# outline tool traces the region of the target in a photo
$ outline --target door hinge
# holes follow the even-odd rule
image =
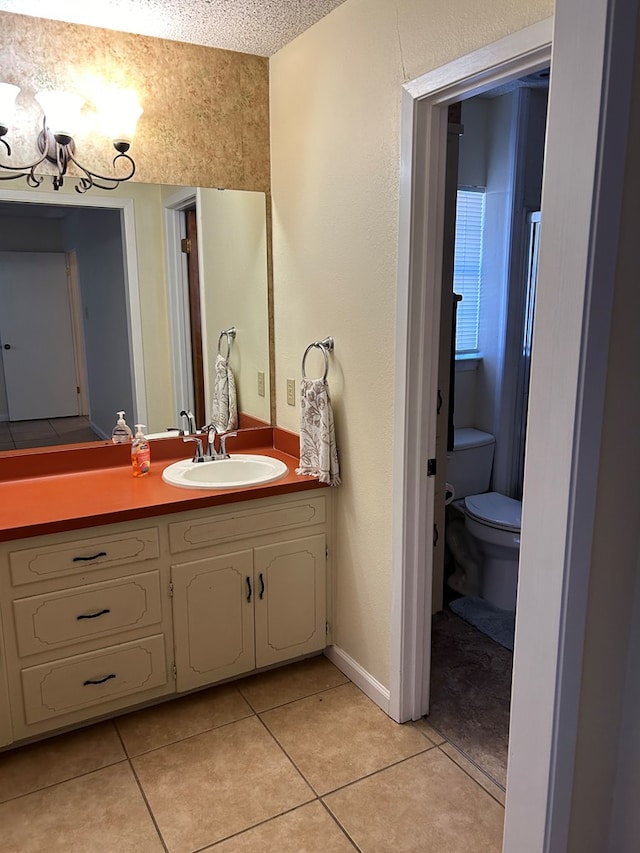
[[[434,535],[433,544],[434,548],[436,547],[439,537],[439,533],[437,524],[434,524]]]
[[[192,249],[192,242],[191,238],[181,238],[181,251],[186,254],[191,253]]]
[[[329,635],[330,627],[329,623],[330,622],[326,621],[325,626],[325,632],[327,636]]]
[[[175,661],[172,666],[172,673],[174,680],[177,680],[177,667],[175,663]]]
[[[170,581],[169,584],[169,596],[172,597],[173,597],[174,592],[173,581]]]
[[[437,472],[437,462],[436,458],[431,458],[427,460],[427,476],[435,476]]]
[[[328,560],[329,558],[329,550],[327,545],[325,548],[325,559]]]
[[[80,386],[76,386],[77,395],[78,394],[80,394]]]

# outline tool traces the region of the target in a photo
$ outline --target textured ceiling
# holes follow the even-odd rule
[[[341,4],[345,0],[52,0],[46,3],[41,0],[0,0],[0,11],[4,11],[173,40],[266,56],[270,56],[298,35]]]

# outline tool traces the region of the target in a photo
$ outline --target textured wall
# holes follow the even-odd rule
[[[42,116],[33,96],[40,88],[64,88],[82,95],[88,100],[104,85],[135,90],[144,109],[131,152],[138,166],[135,180],[147,183],[162,183],[258,190],[269,189],[268,60],[262,57],[0,12],[0,64],[3,81],[21,86],[16,120],[20,129],[27,128],[28,134],[11,131],[8,137],[14,149],[14,163],[33,161],[36,150],[33,141]],[[105,138],[81,131],[77,137],[79,159],[108,171],[113,150]],[[86,111],[90,120],[91,106]]]
[[[335,553],[337,595],[334,640],[381,683],[389,685],[391,585],[393,405],[394,395],[401,97],[402,83],[553,14],[552,0],[396,0],[348,0],[273,57],[270,65],[277,413],[278,425],[297,430],[299,409],[287,406],[285,377],[299,377],[301,355],[307,343],[330,334],[336,338],[330,378],[344,485],[337,489],[337,537]]]

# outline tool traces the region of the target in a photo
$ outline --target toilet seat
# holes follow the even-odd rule
[[[480,523],[496,529],[519,533],[521,525],[521,514],[522,506],[521,502],[495,492],[467,496],[464,500],[465,509],[468,515]]]

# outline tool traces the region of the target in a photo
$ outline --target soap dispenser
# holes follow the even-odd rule
[[[150,470],[150,446],[148,441],[143,432],[145,425],[141,424],[136,424],[136,433],[131,448],[131,455],[133,474],[134,477],[139,477],[148,474]]]
[[[112,442],[115,444],[127,444],[131,442],[132,438],[132,432],[130,428],[126,423],[124,419],[125,411],[118,411],[118,420],[112,431]]]

